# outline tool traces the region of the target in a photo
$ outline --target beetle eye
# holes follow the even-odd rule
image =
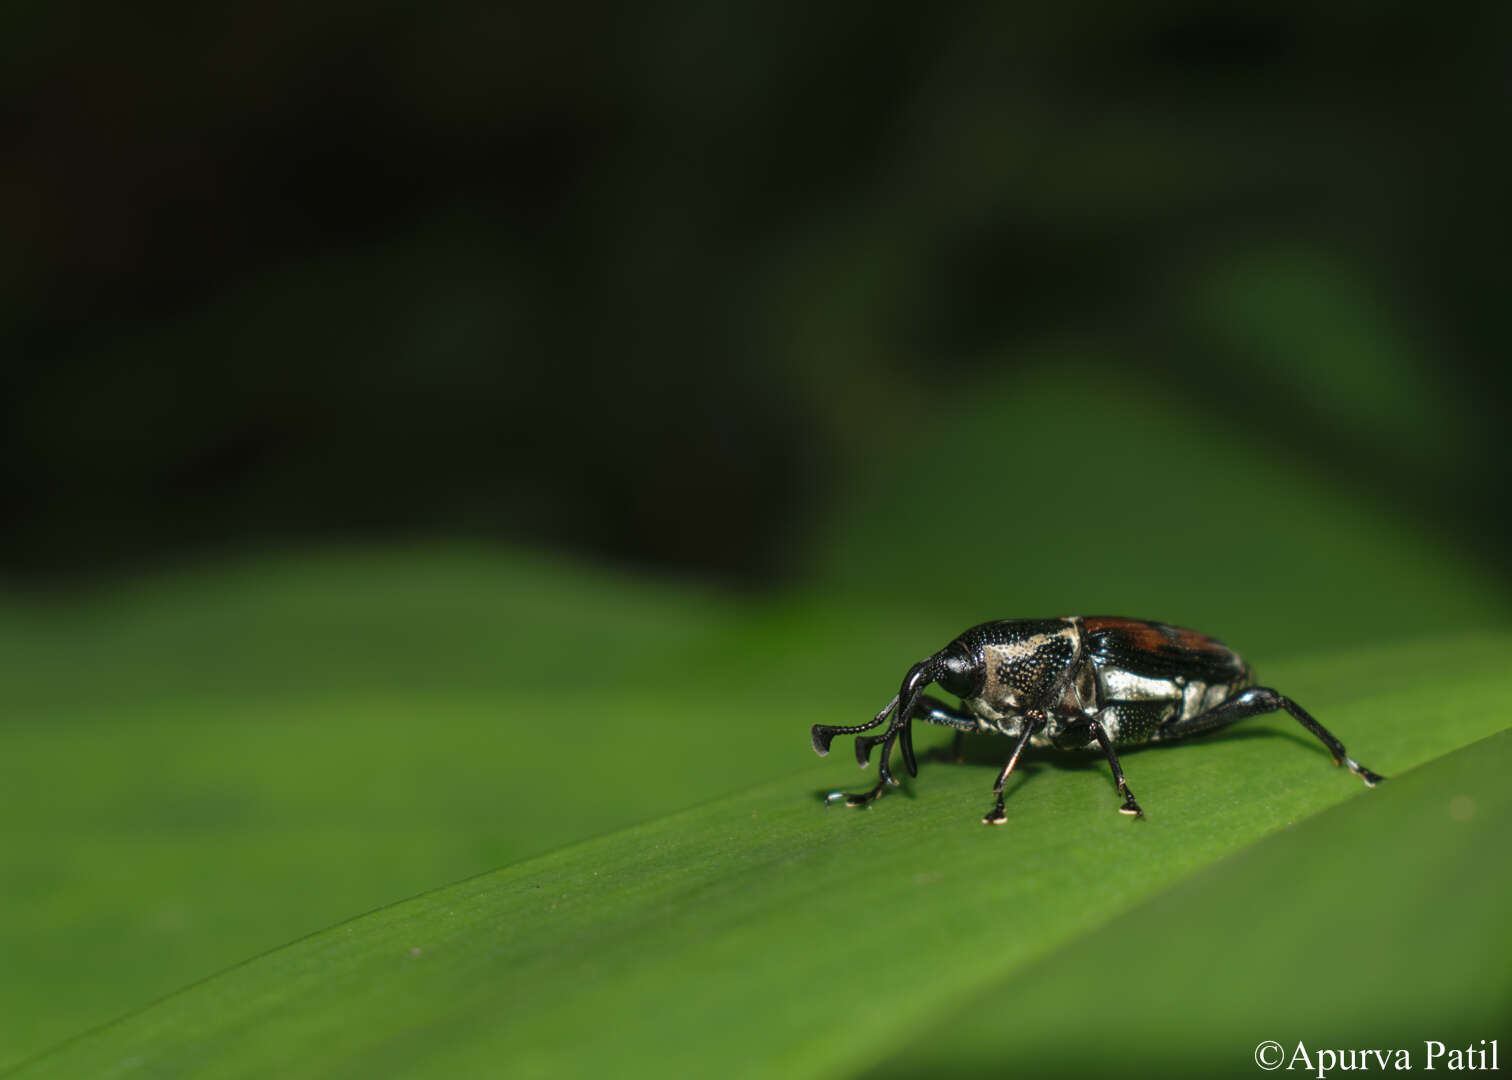
[[[957,653],[949,653],[941,660],[937,682],[946,691],[964,697],[972,696],[978,690],[977,666],[971,658]]]

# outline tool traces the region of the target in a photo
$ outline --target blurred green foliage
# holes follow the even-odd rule
[[[1504,144],[1506,5],[1473,4],[1459,10],[1099,4],[1028,12],[988,3],[933,5],[668,4],[595,14],[449,0],[420,8],[234,0],[212,13],[179,0],[144,22],[105,5],[10,4],[0,11],[0,86],[22,115],[0,158],[0,342],[0,451],[9,484],[0,505],[0,572],[75,575],[255,544],[461,532],[745,583],[779,584],[808,569],[804,525],[825,517],[877,443],[903,440],[917,419],[972,409],[960,386],[1039,370],[1043,342],[1076,336],[1150,392],[1297,455],[1323,483],[1413,512],[1505,580],[1512,518],[1488,493],[1511,483],[1502,414],[1512,387],[1503,280],[1511,167]],[[1063,416],[1063,439],[1112,438],[1096,408]]]
[[[1136,612],[1182,625],[1211,627],[1236,648],[1293,652],[1314,646],[1346,646],[1376,638],[1430,633],[1497,618],[1506,608],[1506,592],[1465,561],[1458,544],[1428,521],[1414,520],[1351,489],[1327,484],[1303,454],[1270,446],[1267,432],[1244,429],[1196,396],[1154,386],[1105,357],[1067,347],[1036,356],[1030,374],[957,382],[951,389],[952,408],[911,418],[897,449],[872,455],[822,531],[814,580],[870,599],[902,598],[945,612],[974,612],[985,616]]]

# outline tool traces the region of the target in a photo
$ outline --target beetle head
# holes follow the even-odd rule
[[[981,649],[969,646],[963,639],[958,638],[928,660],[934,680],[942,689],[964,699],[975,697],[981,692],[985,682],[986,671]]]
[[[911,737],[911,721],[925,687],[935,682],[944,689],[963,698],[973,696],[980,690],[984,680],[984,668],[979,654],[958,638],[936,654],[910,668],[901,685],[891,730],[898,731],[900,748],[910,775],[917,776],[917,767]]]

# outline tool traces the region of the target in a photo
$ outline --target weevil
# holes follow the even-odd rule
[[[990,621],[968,629],[939,651],[909,668],[898,693],[868,723],[852,726],[813,725],[811,736],[815,752],[825,757],[836,734],[855,734],[856,761],[867,768],[872,748],[881,743],[879,782],[869,791],[857,794],[834,793],[827,799],[864,807],[897,783],[889,766],[895,742],[911,777],[918,774],[911,734],[914,719],[956,729],[958,741],[972,731],[1012,738],[1012,750],[994,785],[995,806],[982,818],[984,824],[1004,824],[1004,786],[1026,747],[1100,751],[1107,757],[1125,815],[1144,816],[1127,782],[1116,749],[1183,739],[1247,718],[1284,709],[1324,744],[1333,757],[1372,788],[1383,779],[1350,757],[1342,743],[1298,704],[1273,689],[1255,685],[1251,669],[1241,656],[1218,640],[1195,631],[1148,620],[1109,616]],[[922,692],[932,683],[961,699],[955,708]],[[861,735],[892,716],[884,735]]]

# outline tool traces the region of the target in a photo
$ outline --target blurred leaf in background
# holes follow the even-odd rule
[[[821,535],[815,580],[880,603],[884,596],[990,618],[1075,612],[1139,612],[1182,625],[1214,627],[1235,646],[1292,652],[1444,631],[1494,620],[1506,611],[1506,592],[1487,583],[1434,523],[1410,519],[1360,492],[1328,485],[1307,459],[1244,425],[1238,409],[1214,408],[1186,388],[1155,386],[1110,359],[1062,349],[1043,353],[1033,372],[989,381],[955,381],[950,415],[912,419],[896,445],[871,457]]]
[[[1507,8],[1474,4],[1448,19],[1423,10],[1086,6],[1029,13],[996,5],[674,5],[588,18],[546,7],[493,10],[462,2],[382,11],[331,0],[317,4],[172,5],[147,22],[101,5],[13,5],[0,15],[0,84],[17,117],[0,157],[0,331],[13,362],[0,371],[0,458],[8,472],[0,561],[12,573],[73,575],[261,544],[459,533],[574,551],[619,563],[770,588],[806,571],[803,539],[879,442],[900,442],[914,419],[970,409],[958,388],[1033,374],[1067,337],[1194,419],[1222,418],[1305,462],[1310,473],[1423,520],[1503,579],[1512,519],[1488,492],[1506,490],[1507,327],[1501,305],[1509,160],[1501,140]]]

